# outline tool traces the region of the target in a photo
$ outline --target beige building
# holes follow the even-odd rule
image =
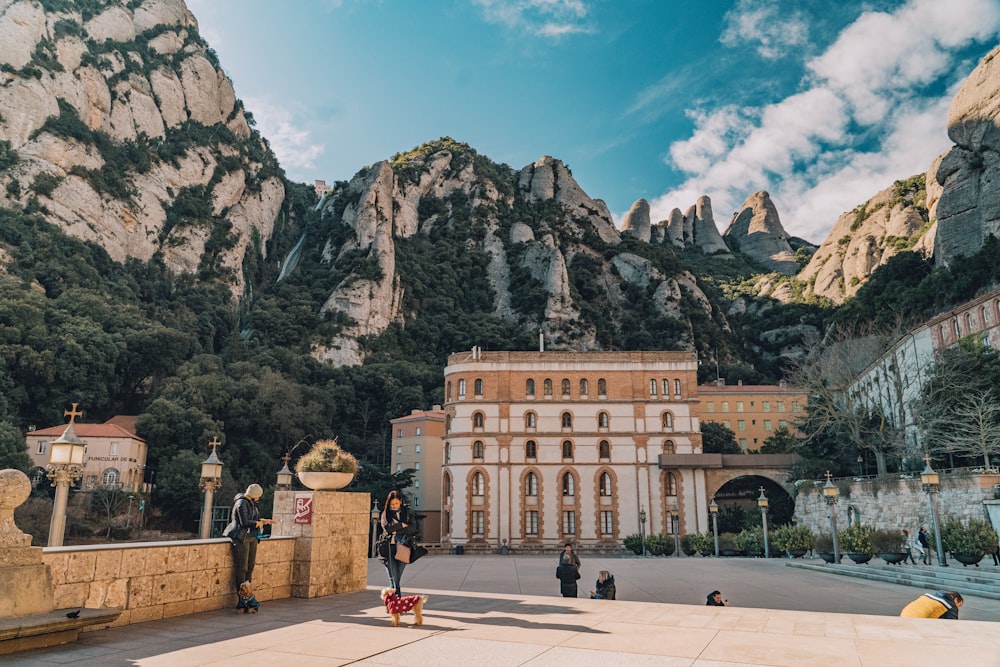
[[[393,437],[392,442],[391,469],[395,473],[408,469],[415,469],[414,486],[403,490],[411,509],[425,516],[421,523],[423,542],[434,543],[441,541],[441,478],[443,441],[445,414],[441,407],[436,405],[429,411],[413,410],[409,415],[391,420]],[[380,506],[384,499],[379,499]]]
[[[707,526],[707,494],[703,468],[660,469],[660,455],[701,453],[696,356],[688,352],[484,352],[475,347],[471,352],[451,355],[444,373],[445,391],[444,467],[442,473],[442,540],[453,545],[553,549],[568,540],[590,548],[618,549],[625,536],[641,532],[640,513],[645,510],[647,534],[672,534],[670,507],[679,506],[681,524]]]
[[[800,434],[794,425],[795,421],[805,416],[808,395],[804,390],[787,386],[783,383],[776,385],[727,385],[722,379],[699,387],[698,392],[701,400],[700,413],[701,420],[720,423],[734,432],[738,444],[743,452],[758,451],[768,437],[772,436],[779,427],[785,426],[794,434]]]
[[[135,416],[117,416],[102,424],[90,424],[77,422],[73,424],[77,436],[86,443],[83,464],[83,476],[80,483],[82,489],[87,490],[102,487],[121,488],[137,492],[142,488],[147,456],[147,443],[134,434]],[[65,424],[44,429],[29,431],[26,435],[28,451],[36,468],[44,468],[49,465],[50,443],[60,437],[67,428]],[[36,473],[33,477],[33,484],[42,481]]]

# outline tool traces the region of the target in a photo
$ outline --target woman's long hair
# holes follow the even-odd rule
[[[383,507],[383,515],[390,510],[390,502],[394,499],[398,499],[405,504],[405,500],[403,495],[400,491],[396,490],[390,491],[385,500],[385,503]]]

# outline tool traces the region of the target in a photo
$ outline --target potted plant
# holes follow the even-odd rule
[[[742,556],[743,554],[738,547],[735,542],[736,535],[732,533],[721,533],[719,536],[719,542],[720,554],[727,557],[736,556]]]
[[[659,556],[661,555],[670,556],[674,553],[674,544],[673,539],[663,535],[649,535],[647,538],[647,549],[652,555]]]
[[[358,467],[357,459],[349,453],[342,450],[336,440],[319,440],[313,445],[312,449],[300,458],[296,464],[297,475],[302,484],[311,489],[318,490],[336,490],[348,485],[353,479]]]
[[[907,553],[905,549],[906,537],[900,530],[880,529],[875,529],[871,534],[872,545],[874,550],[885,563],[890,564],[898,564],[906,559]]]
[[[689,540],[690,545],[693,550],[701,555],[706,557],[710,555],[714,554],[714,534],[710,532],[697,533],[686,536]]]
[[[750,529],[745,529],[735,536],[736,547],[749,556],[760,556],[764,554],[763,527],[755,527]]]
[[[876,554],[872,541],[872,527],[855,524],[840,532],[840,546],[852,561],[858,564],[865,564]]]
[[[787,524],[776,529],[773,533],[772,542],[781,552],[796,558],[804,556],[815,544],[815,537],[811,530],[808,526]]]
[[[822,558],[825,562],[833,564],[835,561],[833,542],[832,536],[828,534],[819,534],[815,539],[814,549],[816,554]]]
[[[694,547],[691,539],[693,535],[687,534],[680,537],[680,546],[683,553],[688,557],[692,556],[696,553],[697,549]]]
[[[941,528],[941,538],[944,549],[952,554],[953,558],[967,566],[973,563],[976,567],[986,553],[991,553],[997,548],[998,540],[997,534],[989,523],[981,519],[971,518],[964,524],[959,519],[948,519]]]

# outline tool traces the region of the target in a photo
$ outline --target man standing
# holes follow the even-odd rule
[[[566,543],[563,551],[560,555],[559,563],[556,576],[560,581],[560,591],[563,597],[578,597],[578,592],[577,581],[580,577],[579,571],[581,562],[578,556],[574,551],[571,543]]]
[[[925,526],[921,526],[918,533],[918,542],[921,548],[923,564],[927,565],[931,565],[931,554],[929,534],[928,533]]]

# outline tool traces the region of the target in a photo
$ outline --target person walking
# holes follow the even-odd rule
[[[912,551],[913,549],[913,541],[908,530],[906,529],[902,529],[903,541],[903,545],[906,556],[902,561],[905,565],[908,559],[911,564],[916,564]]]
[[[409,559],[401,560],[397,558],[400,546],[409,547],[410,538],[416,531],[409,509],[404,503],[403,493],[395,489],[387,495],[380,522],[383,530],[388,537],[384,545],[380,548],[379,555],[386,569],[391,586],[395,589],[396,597],[402,597],[401,586],[401,576]]]
[[[579,557],[574,551],[571,543],[565,543],[564,550],[560,555],[559,562],[556,573],[556,577],[560,580],[560,592],[563,597],[578,597],[578,592],[577,581],[580,577],[579,571],[581,564]]]
[[[596,590],[590,592],[590,599],[603,599],[616,600],[616,590],[614,577],[607,569],[600,572],[595,585]]]
[[[922,595],[908,604],[901,610],[900,617],[917,618],[940,618],[954,620],[959,619],[959,608],[965,603],[961,594],[955,591],[937,591]]]
[[[929,534],[927,531],[925,526],[920,526],[918,534],[918,542],[920,546],[922,555],[922,563],[926,565],[931,565],[931,552]]]
[[[258,506],[262,491],[262,487],[254,482],[248,486],[245,492],[236,494],[231,514],[231,520],[224,530],[223,535],[231,540],[233,551],[235,580],[236,591],[245,582],[251,582],[255,565],[257,547],[259,540],[259,529],[264,525],[274,523],[269,519],[261,519]]]

